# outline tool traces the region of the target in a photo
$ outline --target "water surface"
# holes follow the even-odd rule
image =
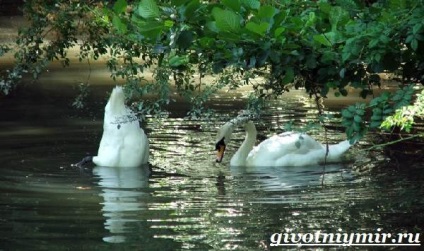
[[[229,167],[229,159],[243,140],[244,132],[237,129],[223,164],[214,163],[214,142],[217,128],[229,118],[236,115],[236,107],[243,107],[243,95],[217,97],[215,101],[221,106],[214,120],[188,120],[183,117],[187,105],[176,106],[170,117],[158,124],[150,118],[143,122],[151,147],[151,165],[138,168],[124,169],[93,167],[82,170],[70,166],[87,154],[95,154],[101,136],[103,107],[110,86],[94,89],[100,98],[94,96],[92,105],[81,113],[69,108],[70,98],[49,85],[41,84],[29,93],[0,100],[2,115],[0,137],[0,158],[2,162],[0,170],[0,250],[235,250],[268,250],[270,234],[289,230],[293,232],[323,231],[328,232],[375,232],[378,227],[388,232],[416,232],[421,230],[423,201],[422,172],[418,169],[411,173],[391,169],[379,175],[360,174],[352,170],[353,162],[368,144],[367,139],[350,151],[351,161],[343,164],[327,165],[324,186],[321,186],[323,166],[295,168],[283,167],[252,169]],[[286,95],[283,99],[274,101],[257,123],[260,137],[265,138],[282,131],[281,126],[293,118],[300,124],[316,117],[310,109],[314,104],[298,90]],[[329,131],[329,140],[334,143],[343,139],[342,128],[333,125]],[[322,131],[311,132],[320,141],[324,140]]]
[[[73,63],[72,67],[63,69],[57,64],[52,66],[37,83],[25,82],[28,87],[9,97],[0,96],[0,250],[269,250],[270,235],[277,232],[307,233],[319,230],[327,233],[346,232],[375,232],[378,227],[387,232],[421,232],[423,224],[423,164],[418,162],[413,170],[401,165],[398,170],[388,166],[379,172],[360,173],[353,169],[356,159],[382,157],[380,152],[363,152],[373,142],[370,135],[349,151],[350,162],[326,166],[323,185],[323,166],[316,166],[300,168],[280,167],[253,169],[229,167],[229,159],[244,139],[244,131],[237,129],[228,147],[228,153],[222,164],[216,164],[214,148],[216,129],[243,108],[249,90],[238,91],[234,95],[222,94],[209,102],[218,110],[213,120],[189,120],[184,117],[189,108],[185,102],[170,105],[170,117],[157,123],[150,117],[142,124],[149,137],[151,161],[149,166],[126,169],[92,167],[81,170],[70,166],[89,154],[96,154],[102,131],[103,107],[114,84],[104,66]],[[257,123],[260,140],[283,131],[282,126],[292,119],[298,126],[316,119],[315,103],[300,91],[293,91],[270,103]],[[88,106],[80,112],[70,108],[78,84],[87,81],[92,85]],[[15,19],[3,20],[0,26],[3,41],[11,42],[17,29],[7,29]],[[329,126],[328,137],[331,144],[344,139],[343,129],[334,124]],[[339,109],[358,100],[350,98],[326,101],[330,111]],[[311,134],[320,141],[326,140],[322,131],[315,131]],[[12,63],[10,54],[0,65],[3,69]]]

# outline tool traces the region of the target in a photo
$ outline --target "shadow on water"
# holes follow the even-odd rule
[[[101,137],[103,109],[111,84],[93,85],[88,107],[81,113],[69,107],[76,92],[72,87],[76,76],[66,83],[67,73],[56,69],[45,79],[41,79],[39,84],[20,91],[14,96],[0,99],[0,158],[2,162],[0,169],[0,250],[178,250],[185,249],[208,250],[267,250],[271,233],[290,229],[294,232],[322,231],[331,232],[375,232],[378,227],[388,232],[419,232],[424,224],[422,212],[423,205],[422,168],[409,173],[391,169],[378,175],[357,174],[350,163],[326,166],[325,185],[321,186],[322,166],[249,169],[229,167],[229,158],[243,142],[244,131],[236,129],[228,146],[228,154],[221,165],[214,163],[214,150],[216,130],[228,118],[235,115],[244,104],[243,93],[238,93],[236,99],[226,94],[213,100],[219,110],[215,121],[190,121],[182,117],[189,110],[186,103],[173,104],[170,117],[158,124],[150,119],[143,122],[151,147],[151,168],[120,169],[97,167],[83,171],[69,166],[88,154],[95,154]],[[261,139],[282,131],[281,126],[293,118],[300,124],[315,118],[314,104],[300,91],[295,91],[274,102],[268,107],[257,126]],[[330,144],[343,140],[342,129],[332,125],[329,135]],[[350,151],[353,160],[363,154],[359,149],[370,144],[366,139]],[[311,134],[320,141],[325,141],[321,131]],[[335,110],[345,104],[334,103]],[[60,79],[59,84],[50,84]]]

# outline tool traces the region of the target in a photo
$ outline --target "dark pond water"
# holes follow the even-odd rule
[[[78,67],[70,69],[52,70],[42,78],[36,86],[11,97],[0,99],[0,250],[269,250],[271,234],[284,232],[303,233],[321,231],[329,233],[354,232],[376,233],[378,228],[383,232],[392,233],[402,232],[419,233],[423,225],[423,164],[412,170],[388,169],[378,173],[359,173],[352,168],[357,159],[381,153],[361,151],[371,145],[369,137],[349,151],[350,163],[326,166],[325,185],[321,186],[322,166],[302,168],[270,168],[250,169],[229,167],[229,157],[221,164],[215,164],[214,140],[217,128],[244,106],[245,91],[234,96],[224,95],[214,99],[218,112],[213,120],[184,120],[187,105],[174,105],[169,118],[157,123],[151,118],[142,124],[148,135],[151,148],[151,166],[124,170],[98,167],[80,170],[70,166],[84,156],[96,153],[102,130],[103,105],[112,86],[104,71],[92,71],[92,82],[105,84],[92,86],[91,105],[81,113],[69,108],[74,92],[72,86],[86,78]],[[264,138],[282,131],[281,126],[293,118],[301,125],[317,115],[309,109],[315,105],[300,91],[294,91],[271,103],[258,125],[259,135]],[[242,142],[244,135],[243,130],[238,130],[228,148],[231,155]],[[330,142],[336,142],[344,139],[342,128],[332,126],[329,132]],[[345,100],[331,104],[330,110],[346,106]],[[319,140],[325,140],[321,130],[311,134]],[[311,248],[311,250],[337,250],[343,247]],[[357,247],[358,250],[386,249],[374,247]]]
[[[95,167],[81,171],[70,166],[87,153],[95,153],[101,136],[102,122],[102,104],[110,87],[93,88],[104,96],[93,109],[81,115],[66,106],[71,103],[51,86],[39,84],[37,91],[1,100],[0,158],[2,162],[0,170],[0,250],[254,250],[268,250],[271,235],[276,232],[311,232],[319,230],[329,232],[375,232],[378,227],[388,232],[418,232],[422,226],[422,171],[413,175],[397,170],[388,171],[381,175],[359,174],[352,170],[352,163],[326,166],[325,185],[321,187],[322,167],[245,169],[228,167],[229,158],[222,164],[214,163],[214,144],[216,128],[226,120],[217,118],[213,121],[192,121],[182,118],[184,106],[175,108],[176,112],[159,124],[149,119],[144,123],[151,146],[151,167],[121,170],[112,168]],[[308,108],[314,105],[299,92],[293,92],[281,101],[277,101],[266,111],[262,121],[269,129],[259,125],[260,136],[266,137],[280,131],[279,127],[293,117],[302,122],[313,117]],[[240,106],[240,98],[223,97],[217,100],[222,107],[217,116],[235,115],[233,107]],[[233,153],[245,135],[239,129],[228,150]],[[354,161],[368,143],[364,141],[349,152]],[[335,127],[330,132],[330,141],[343,140],[343,134]],[[314,136],[323,141],[322,132],[316,132]]]

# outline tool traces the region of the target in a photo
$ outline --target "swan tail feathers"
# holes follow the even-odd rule
[[[125,104],[125,96],[123,90],[124,89],[120,86],[117,86],[113,89],[108,102],[106,106],[106,111],[109,111],[113,113],[119,113],[117,114],[124,113],[125,113],[126,109]]]
[[[327,158],[330,161],[339,161],[343,154],[352,146],[349,142],[349,140],[345,140],[337,144],[331,145],[329,147],[329,152]]]

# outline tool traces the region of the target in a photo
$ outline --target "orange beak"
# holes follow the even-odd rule
[[[225,149],[225,145],[219,145],[217,151],[216,162],[220,163],[222,160],[224,155]]]

